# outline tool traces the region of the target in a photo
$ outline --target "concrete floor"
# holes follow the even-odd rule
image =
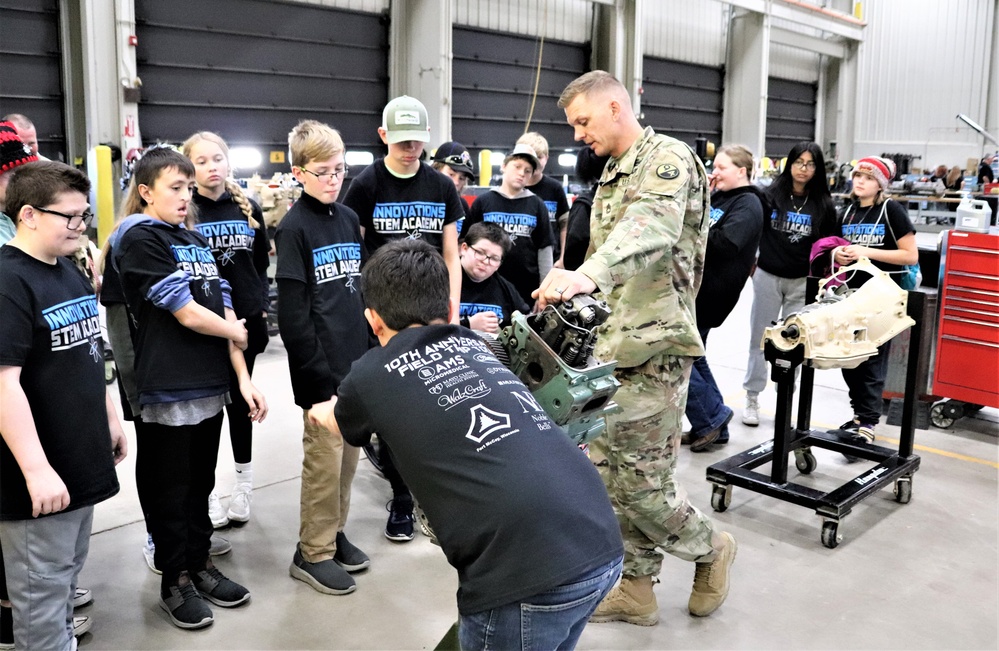
[[[911,504],[895,503],[890,487],[861,502],[840,526],[843,542],[833,551],[820,544],[821,520],[812,511],[738,488],[727,511],[713,516],[737,538],[740,547],[727,603],[710,618],[694,619],[685,611],[694,569],[690,563],[667,557],[656,591],[661,610],[661,624],[648,628],[616,623],[588,626],[578,647],[584,649],[996,649],[999,644],[999,568],[997,494],[999,411],[985,408],[976,418],[959,421],[952,430],[917,430],[916,445],[923,464],[914,479]],[[133,456],[119,467],[121,494],[97,507],[90,553],[80,584],[93,589],[95,601],[78,612],[93,617],[93,628],[79,643],[85,649],[432,649],[456,619],[456,576],[437,547],[420,534],[409,544],[395,544],[382,536],[390,487],[363,458],[355,482],[347,534],[372,557],[371,569],[357,575],[358,591],[348,596],[326,596],[287,576],[297,537],[302,415],[291,400],[285,353],[278,337],[257,361],[255,381],[268,398],[272,413],[255,431],[253,515],[247,526],[221,532],[232,541],[234,552],[216,561],[223,571],[252,589],[252,602],[235,610],[216,608],[214,626],[189,633],[173,627],[157,603],[158,577],[147,569],[141,551],[145,535],[135,490]],[[705,481],[705,467],[771,438],[776,397],[771,387],[762,395],[762,426],[750,429],[739,422],[751,290],[749,286],[728,322],[710,337],[709,359],[727,402],[736,409],[730,445],[702,454],[684,452],[678,473],[694,504],[710,512],[711,485]],[[812,425],[835,427],[850,416],[845,386],[838,371],[818,371]],[[816,449],[819,469],[802,480],[791,467],[790,479],[828,491],[862,473],[869,463],[847,465],[840,455]],[[225,434],[217,476],[220,493],[230,494],[234,473]],[[899,429],[882,424],[877,433],[881,445],[896,445]]]

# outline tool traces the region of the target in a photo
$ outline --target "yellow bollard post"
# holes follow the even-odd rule
[[[480,151],[479,156],[479,185],[481,186],[488,187],[492,177],[491,150],[485,149]]]
[[[97,231],[98,235],[97,242],[98,246],[102,246],[113,228],[115,220],[114,203],[113,173],[111,159],[111,149],[107,146],[101,145],[92,149],[88,154],[87,172],[92,185],[91,196],[92,210],[96,213]]]

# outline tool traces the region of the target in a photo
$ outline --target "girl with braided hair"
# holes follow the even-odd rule
[[[195,228],[208,239],[222,277],[231,284],[232,302],[237,318],[245,319],[249,342],[244,354],[248,371],[252,374],[255,356],[264,350],[268,342],[266,318],[269,303],[267,271],[270,247],[260,207],[243,193],[240,187],[230,177],[229,150],[225,141],[215,133],[204,131],[191,135],[182,146],[182,153],[194,163],[196,185],[193,201],[197,207]],[[236,480],[227,510],[222,507],[217,493],[213,491],[209,499],[209,510],[213,526],[218,529],[232,522],[244,523],[249,520],[252,495],[252,424],[249,407],[240,397],[235,376],[230,368],[233,402],[226,407],[236,472]]]

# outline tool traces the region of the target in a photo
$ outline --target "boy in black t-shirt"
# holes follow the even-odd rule
[[[359,286],[360,270],[365,253],[357,215],[348,207],[335,203],[347,170],[344,160],[344,144],[338,132],[324,124],[310,120],[300,122],[289,135],[292,171],[304,191],[282,220],[275,235],[278,254],[277,279],[280,301],[278,320],[281,337],[286,347],[295,403],[304,410],[333,397],[352,363],[368,349],[368,333]],[[350,503],[350,491],[360,451],[304,417],[304,454],[301,489],[299,542],[289,574],[325,594],[345,594],[355,591],[355,580],[348,574],[369,567],[368,557],[348,541],[343,531]]]
[[[463,226],[465,234],[473,224],[481,222],[496,223],[504,229],[513,241],[513,247],[500,273],[516,287],[524,301],[533,305],[531,294],[540,284],[541,279],[545,278],[553,264],[553,237],[546,206],[542,200],[526,188],[526,183],[540,163],[531,146],[520,144],[504,160],[502,168],[502,184],[476,198]]]
[[[126,456],[127,443],[104,383],[104,360],[94,290],[66,256],[75,253],[78,240],[92,218],[88,203],[90,184],[84,174],[63,164],[48,161],[25,164],[13,176],[7,189],[6,206],[18,225],[15,237],[0,250],[0,494],[0,530],[8,587],[13,605],[15,645],[21,649],[70,649],[73,645],[73,605],[78,575],[87,557],[94,505],[118,493],[119,486],[114,467]]]
[[[463,272],[461,301],[459,310],[460,324],[471,329],[492,334],[498,333],[499,329],[508,326],[515,310],[527,315],[531,310],[512,284],[496,272],[512,246],[510,239],[498,224],[480,222],[471,226],[461,245],[461,261]]]
[[[558,262],[562,256],[562,251],[567,233],[568,216],[570,208],[564,187],[556,179],[545,175],[544,171],[549,158],[549,147],[547,139],[538,132],[529,132],[524,134],[516,141],[517,145],[526,144],[534,150],[538,160],[538,166],[528,181],[526,189],[539,196],[543,201],[548,211],[550,224],[553,236],[553,259]]]
[[[523,383],[499,362],[484,342],[467,329],[448,324],[456,306],[448,300],[447,272],[441,257],[421,242],[401,241],[390,244],[372,256],[361,275],[367,319],[383,347],[371,350],[356,362],[340,386],[337,399],[313,407],[308,414],[354,445],[364,444],[375,430],[391,446],[398,468],[424,509],[449,562],[458,572],[459,637],[462,649],[501,648],[547,649],[573,648],[594,609],[620,575],[623,550],[619,527],[600,477],[587,458],[546,414]]]

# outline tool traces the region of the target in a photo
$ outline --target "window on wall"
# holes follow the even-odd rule
[[[817,86],[811,83],[769,77],[768,90],[765,151],[764,155],[775,158],[785,157],[793,145],[800,141],[814,141],[815,135]]]
[[[65,160],[67,149],[66,143],[63,92],[62,87],[62,59],[59,0],[19,0],[0,5],[0,100],[0,116],[15,113],[23,114],[34,123],[39,141],[39,152],[50,159]]]
[[[641,110],[644,116],[643,123],[653,127],[657,132],[666,134],[694,146],[696,138],[702,137],[719,145],[721,136],[724,82],[724,68],[715,67],[645,56],[643,63]]]
[[[212,130],[223,136],[231,146],[251,147],[260,153],[260,167],[239,172],[265,175],[288,170],[287,135],[300,119],[318,119],[339,130],[349,151],[368,151],[378,156],[384,151],[377,134],[388,91],[388,25],[383,15],[267,0],[171,0],[135,0],[138,43],[137,62],[143,85],[138,115],[144,144],[160,141],[179,143],[196,130]]]

